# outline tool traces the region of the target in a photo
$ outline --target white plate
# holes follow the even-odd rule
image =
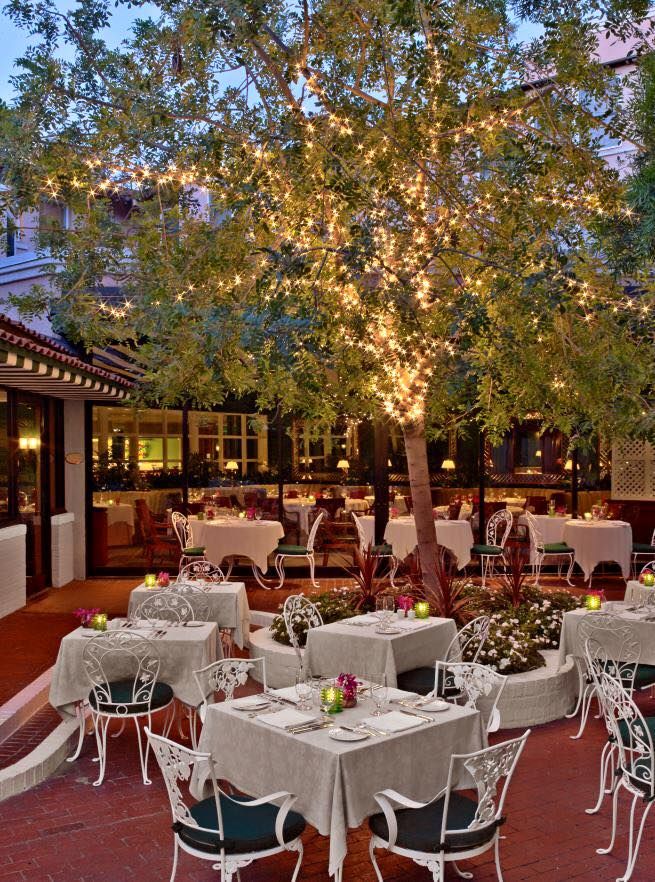
[[[423,704],[411,705],[414,709],[420,712],[428,712],[432,713],[441,712],[449,710],[452,706],[451,704],[445,701],[438,699],[432,702]]]
[[[183,625],[184,627],[193,628],[202,627],[206,624],[208,624],[206,622],[196,621],[191,621],[187,622]]]
[[[399,628],[390,628],[384,629],[377,627],[379,628],[375,628],[375,633],[379,634],[383,634],[391,635],[398,634],[402,633],[403,629]]]
[[[232,707],[238,711],[252,711],[266,708],[271,705],[268,700],[261,698],[244,698],[242,699],[238,699],[232,702]]]
[[[348,742],[355,742],[367,739],[370,736],[365,732],[353,732],[336,727],[328,730],[328,736],[334,740]]]

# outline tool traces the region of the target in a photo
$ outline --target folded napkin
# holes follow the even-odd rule
[[[392,626],[400,628],[404,630],[416,630],[427,627],[432,624],[429,620],[423,619],[398,619],[393,621]]]
[[[424,724],[426,722],[418,717],[398,711],[392,711],[377,717],[373,716],[361,720],[359,726],[369,726],[379,730],[391,733],[401,732]]]
[[[289,687],[274,689],[268,689],[268,694],[296,703],[298,702],[298,696],[294,685]]]
[[[387,700],[390,701],[406,700],[410,700],[414,699],[418,697],[416,693],[410,692],[396,688],[392,687],[388,687],[387,694]]]
[[[356,616],[346,620],[347,624],[357,626],[366,626],[370,625],[379,624],[380,622],[377,616],[368,614]]]
[[[258,720],[280,729],[287,729],[306,724],[317,722],[318,718],[315,716],[308,716],[292,708],[286,708],[269,714],[259,715]]]

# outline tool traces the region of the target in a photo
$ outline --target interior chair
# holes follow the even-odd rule
[[[533,557],[533,568],[535,575],[535,584],[538,586],[542,565],[550,559],[554,560],[558,566],[558,577],[561,577],[563,557],[568,559],[568,569],[565,577],[568,584],[572,587],[571,576],[575,560],[575,550],[564,542],[544,543],[538,524],[532,513],[526,511],[525,516],[527,520],[530,539],[531,550]]]
[[[312,587],[317,588],[321,586],[315,581],[315,565],[314,546],[318,529],[325,515],[324,511],[318,514],[310,530],[306,546],[279,544],[276,550],[275,562],[275,568],[279,577],[279,583],[275,588],[280,588],[284,585],[285,577],[284,562],[285,558],[290,557],[296,559],[305,557],[308,560],[310,572],[310,580]]]
[[[285,601],[283,608],[283,618],[289,639],[298,659],[300,665],[302,665],[303,655],[303,648],[306,644],[307,632],[312,628],[323,626],[323,619],[317,606],[301,593],[297,595],[289,595]]]
[[[385,542],[377,545],[371,545],[368,541],[360,520],[356,513],[352,511],[351,515],[356,529],[360,551],[365,554],[370,545],[371,551],[379,557],[387,560],[389,564],[389,578],[391,586],[395,589],[394,578],[400,563],[393,553],[392,546]]]
[[[357,542],[356,532],[353,526],[350,516],[343,520],[339,519],[337,516],[333,517],[326,516],[323,520],[321,525],[319,549],[323,557],[322,563],[324,567],[328,565],[330,552],[338,552],[345,556],[347,554],[353,554],[354,548]],[[336,510],[338,516],[343,514],[343,500],[334,500],[325,500],[330,503],[335,503],[339,506]],[[317,501],[317,508],[324,509],[323,505],[319,507]]]
[[[457,875],[463,878],[472,878],[472,874],[461,871],[456,863],[494,849],[496,869],[499,881],[503,880],[500,862],[500,828],[505,823],[504,806],[511,779],[531,730],[521,736],[470,754],[455,754],[451,756],[446,787],[427,803],[419,802],[392,790],[383,790],[374,795],[382,811],[369,818],[369,825],[372,835],[368,849],[378,882],[384,882],[375,854],[376,849],[383,849],[410,859],[430,872],[434,882],[445,882],[445,863],[452,863]],[[476,798],[455,790],[457,781],[472,778],[477,792]]]
[[[153,713],[172,709],[174,695],[171,686],[159,680],[160,658],[157,648],[150,640],[125,630],[104,631],[86,643],[82,655],[84,672],[91,685],[88,701],[95,734],[98,753],[99,771],[93,786],[101,785],[105,777],[107,754],[107,731],[112,720],[120,720],[123,725],[129,718],[135,723],[143,783],[147,785],[151,783],[148,777],[148,743],[143,747],[139,720],[145,719],[151,729]],[[164,727],[167,735],[173,718],[169,715]],[[81,714],[81,727],[85,725],[84,714]]]
[[[407,514],[413,514],[413,501],[411,495],[403,495],[403,499],[405,503]]]
[[[618,882],[627,882],[632,876],[638,855],[646,820],[655,801],[655,752],[653,742],[653,718],[645,719],[628,690],[624,688],[622,680],[605,671],[599,677],[599,688],[602,694],[601,704],[606,710],[607,718],[618,757],[616,775],[617,779],[613,795],[611,837],[608,847],[596,850],[598,854],[607,854],[611,852],[616,840],[618,801],[621,791],[627,792],[631,798],[629,817],[628,858],[625,871]],[[642,804],[642,819],[636,825],[637,807]]]
[[[488,666],[473,662],[455,661],[438,661],[435,667],[434,696],[444,695],[467,707],[478,709],[482,715],[487,732],[497,731],[500,727],[500,713],[497,707],[508,677],[499,673]]]
[[[146,729],[147,738],[160,767],[169,798],[173,818],[174,850],[171,882],[175,879],[180,850],[211,864],[212,868],[220,871],[220,882],[231,882],[235,874],[239,880],[239,869],[260,859],[287,851],[299,853],[291,881],[296,882],[302,861],[303,847],[300,838],[305,828],[305,818],[290,809],[297,797],[284,790],[258,799],[228,795],[219,787],[212,754],[199,752],[157,735]],[[195,772],[206,777],[213,793],[208,797],[197,802],[187,790]]]
[[[497,511],[489,518],[486,528],[486,544],[474,544],[471,549],[471,554],[479,556],[483,588],[486,584],[486,578],[494,572],[496,562],[505,560],[503,555],[506,543],[513,525],[513,518],[511,512],[504,508]]]
[[[450,643],[442,661],[449,662],[470,661],[477,662],[483,646],[487,639],[490,625],[490,617],[483,615],[472,620],[460,629]],[[430,694],[435,688],[435,665],[421,667],[397,674],[397,682],[398,688],[424,696]]]
[[[144,551],[148,567],[152,568],[156,557],[172,560],[177,558],[178,544],[177,538],[168,534],[168,527],[166,523],[155,519],[144,499],[136,499],[134,505],[140,532],[143,539]]]
[[[188,518],[183,513],[174,511],[171,516],[173,529],[180,545],[181,553],[179,564],[179,568],[183,568],[187,564],[194,560],[205,559],[205,546],[193,546],[192,534]]]
[[[643,560],[650,561],[655,555],[655,530],[654,530],[651,537],[650,545],[643,543],[633,543],[632,548],[632,576],[635,580],[638,561]]]

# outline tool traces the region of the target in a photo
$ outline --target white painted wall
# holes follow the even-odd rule
[[[17,524],[0,529],[0,570],[3,575],[0,591],[0,618],[26,605],[26,535],[27,529],[25,524]]]
[[[74,515],[74,521],[70,526],[72,533],[73,550],[72,554],[73,574],[74,579],[84,579],[86,575],[86,531],[85,508],[85,460],[78,464],[65,463],[65,504],[67,513]],[[64,454],[75,453],[84,454],[85,447],[84,438],[84,401],[65,400],[64,405]],[[54,565],[53,567],[53,585],[54,583]]]
[[[60,587],[75,579],[75,567],[74,563],[75,541],[74,533],[75,527],[75,514],[67,513],[51,516],[51,541],[52,555],[51,562],[53,587]]]

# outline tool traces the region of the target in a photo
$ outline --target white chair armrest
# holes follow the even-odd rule
[[[380,806],[387,822],[388,834],[388,848],[393,848],[396,842],[398,830],[396,816],[392,804],[392,802],[407,808],[416,809],[422,808],[429,804],[432,800],[425,803],[415,801],[391,789],[387,789],[377,793],[373,796]]]
[[[292,794],[287,791],[279,791],[260,798],[246,801],[237,800],[225,793],[224,796],[234,802],[238,802],[240,806],[247,807],[254,807],[273,802],[280,799],[285,799],[277,812],[275,827],[275,834],[280,846],[286,847],[283,834],[286,818],[293,804],[297,799],[296,795]]]

